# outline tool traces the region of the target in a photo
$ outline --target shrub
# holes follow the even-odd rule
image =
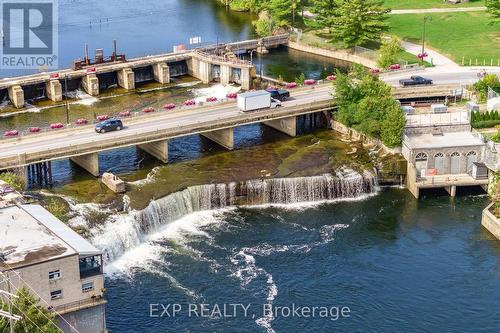
[[[26,182],[23,177],[13,172],[5,172],[0,174],[0,179],[4,181],[11,186],[15,190],[20,192],[24,190],[26,186]]]
[[[473,127],[476,128],[488,128],[493,127],[500,124],[500,120],[486,120],[482,121],[478,121],[474,123],[473,122]]]

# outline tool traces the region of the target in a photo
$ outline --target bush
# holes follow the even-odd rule
[[[479,112],[473,112],[471,115],[471,123],[474,128],[484,128],[493,127],[499,124],[500,124],[500,114],[496,111],[488,111],[483,113]]]
[[[495,142],[500,143],[500,132],[498,132],[492,136],[491,140]]]
[[[296,78],[295,81],[298,85],[303,85],[305,80],[305,75],[306,74],[302,73],[299,75],[300,76]]]
[[[494,74],[489,74],[485,76],[480,80],[474,84],[473,85],[473,90],[479,95],[479,99],[480,103],[485,101],[487,97],[488,87],[492,89],[497,92],[500,92],[500,79]]]
[[[480,121],[473,123],[473,127],[476,128],[490,128],[500,124],[500,120],[483,120],[485,121]]]
[[[17,191],[21,192],[25,189],[26,185],[26,182],[23,177],[13,172],[5,172],[0,174],[0,180],[4,181]]]

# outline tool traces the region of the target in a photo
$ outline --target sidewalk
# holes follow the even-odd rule
[[[425,46],[425,51],[428,55],[426,61],[430,62],[432,58],[433,65],[442,69],[446,68],[452,70],[454,69],[458,71],[461,67],[456,63],[452,60],[445,56]],[[422,49],[422,45],[415,44],[407,41],[402,41],[402,45],[407,52],[415,55],[416,56],[421,53]]]
[[[459,8],[439,8],[417,9],[395,10],[391,10],[390,15],[410,14],[434,13],[442,13],[461,12],[484,11],[486,10],[486,7],[463,7]]]

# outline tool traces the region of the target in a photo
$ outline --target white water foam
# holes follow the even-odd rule
[[[76,101],[72,101],[71,104],[77,104],[81,105],[90,106],[99,101],[99,99],[90,95],[83,91],[79,89],[73,91],[71,91],[67,93],[68,98],[76,99]]]
[[[224,99],[228,93],[234,93],[239,92],[241,88],[233,85],[227,85],[225,86],[221,84],[216,84],[206,88],[194,89],[192,91],[195,96],[194,100],[197,102],[205,102],[207,97],[217,97],[218,100]]]

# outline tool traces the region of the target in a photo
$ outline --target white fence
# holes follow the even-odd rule
[[[446,125],[455,125],[470,124],[470,117],[469,112],[464,110],[464,111],[441,113],[410,114],[406,115],[406,127],[421,127],[425,126]]]

